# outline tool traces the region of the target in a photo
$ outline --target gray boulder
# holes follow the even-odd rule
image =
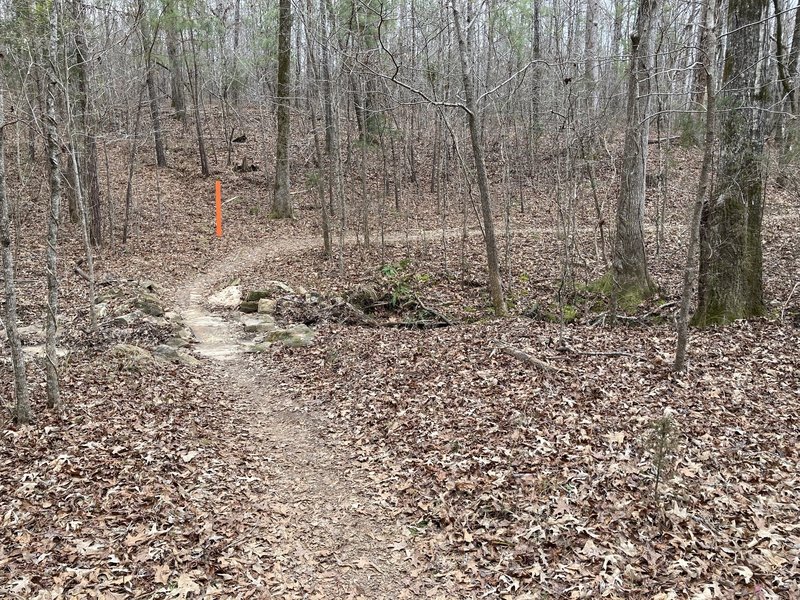
[[[135,345],[121,343],[112,347],[110,351],[111,356],[119,360],[121,368],[128,370],[137,370],[141,367],[152,363],[153,357],[150,352],[145,349]]]
[[[135,299],[134,306],[148,316],[157,317],[163,317],[165,312],[161,299],[154,294],[148,292],[144,292]]]
[[[172,363],[181,364],[189,366],[194,366],[199,365],[201,361],[187,353],[167,344],[158,345],[154,350],[154,355],[158,358]]]
[[[277,309],[277,301],[269,298],[263,298],[258,301],[257,311],[259,314],[263,314],[274,315]]]
[[[278,329],[274,331],[267,336],[267,341],[280,343],[288,347],[306,347],[312,344],[315,336],[314,331],[306,325],[302,324],[296,324],[284,329]]]
[[[221,290],[209,297],[208,302],[212,307],[229,308],[236,308],[240,303],[242,299],[242,293],[240,285],[231,285]]]
[[[242,316],[240,320],[243,323],[245,332],[250,333],[270,333],[276,330],[277,327],[274,319],[270,315],[264,314],[257,314],[259,315],[247,316]]]

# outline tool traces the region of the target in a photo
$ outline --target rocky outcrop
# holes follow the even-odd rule
[[[201,361],[186,352],[167,344],[161,344],[154,349],[153,353],[156,358],[172,363],[190,366],[195,366],[199,365]]]
[[[164,306],[159,296],[149,292],[142,292],[134,301],[133,306],[146,315],[154,317],[163,317],[165,312]]]
[[[296,324],[287,328],[281,329],[277,329],[269,334],[266,338],[268,341],[283,344],[284,346],[296,348],[309,346],[313,343],[315,335],[313,330],[306,325],[302,324]]]
[[[240,285],[231,285],[221,290],[209,297],[208,304],[213,307],[234,309],[238,307],[242,300],[242,291]]]
[[[251,315],[243,315],[240,319],[244,326],[244,331],[247,333],[269,333],[275,331],[277,328],[274,318],[269,315],[263,314]]]
[[[149,351],[141,347],[131,344],[122,343],[113,346],[109,352],[111,356],[119,361],[121,369],[128,370],[138,370],[143,367],[152,364],[154,358]]]

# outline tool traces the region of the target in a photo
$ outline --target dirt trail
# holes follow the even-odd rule
[[[255,530],[253,537],[270,542],[266,551],[279,568],[272,578],[270,596],[289,598],[372,598],[401,597],[407,579],[403,537],[401,528],[369,488],[369,473],[353,458],[352,451],[337,441],[322,417],[315,416],[315,408],[281,393],[276,381],[280,379],[263,360],[253,360],[239,343],[241,327],[209,312],[204,305],[206,298],[238,270],[245,269],[275,253],[292,251],[318,243],[317,239],[296,239],[290,242],[256,249],[243,249],[226,258],[214,273],[202,275],[178,291],[178,303],[185,320],[197,336],[196,352],[210,361],[216,383],[235,397],[247,419],[247,430],[239,436],[248,444],[252,477],[261,481],[265,497],[258,500],[268,502],[274,516],[265,516],[262,521],[250,524]]]
[[[271,240],[258,248],[242,248],[216,263],[214,271],[200,275],[177,291],[178,308],[198,339],[195,352],[209,361],[216,384],[237,399],[245,424],[235,437],[248,447],[248,466],[253,478],[262,484],[257,501],[266,505],[258,518],[242,515],[241,519],[254,520],[245,524],[259,542],[273,567],[267,597],[296,598],[409,598],[412,564],[408,559],[401,523],[393,518],[391,508],[381,504],[378,494],[371,487],[370,473],[356,460],[353,449],[339,440],[318,406],[280,391],[278,366],[245,354],[240,325],[214,314],[206,307],[206,299],[237,274],[274,257],[320,246],[320,237],[289,237],[281,241]],[[461,228],[390,234],[385,237],[386,243],[459,237]],[[514,228],[514,235],[557,233],[555,228]],[[469,236],[480,236],[480,229],[469,229]]]

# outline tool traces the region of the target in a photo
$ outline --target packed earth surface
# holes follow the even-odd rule
[[[59,345],[62,407],[51,411],[45,407],[43,343],[46,300],[43,221],[47,198],[36,180],[12,173],[7,184],[18,199],[17,258],[21,321],[35,420],[18,426],[5,414],[0,435],[0,598],[86,598],[800,598],[800,198],[792,186],[769,186],[764,229],[766,315],[761,319],[690,331],[689,370],[677,375],[672,369],[688,217],[697,178],[697,148],[675,149],[676,162],[660,212],[647,215],[650,268],[660,292],[634,312],[619,313],[591,286],[606,270],[594,206],[588,197],[566,221],[544,175],[520,191],[526,202],[497,203],[495,218],[510,316],[494,318],[488,294],[482,230],[462,188],[444,199],[409,181],[399,202],[382,195],[379,161],[350,186],[378,198],[369,210],[369,241],[359,227],[335,236],[332,256],[324,257],[317,192],[303,183],[304,164],[296,164],[295,220],[269,218],[270,179],[217,164],[211,179],[200,178],[188,145],[175,141],[168,168],[138,167],[132,237],[123,245],[119,237],[121,207],[110,204],[113,238],[95,254],[97,296],[91,305],[78,225],[65,222],[60,250],[61,304]],[[118,202],[126,182],[125,147],[112,148],[111,189]],[[13,390],[8,345],[0,345],[0,397],[10,406]],[[611,222],[616,172],[597,173],[606,221]],[[214,232],[214,179],[221,179],[225,200],[223,237]]]

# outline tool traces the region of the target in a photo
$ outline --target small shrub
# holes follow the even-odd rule
[[[662,416],[654,420],[651,424],[651,430],[646,441],[646,447],[649,451],[654,473],[653,492],[655,503],[660,504],[660,484],[672,471],[675,465],[678,446],[678,437],[677,426],[671,410],[667,409]]]

